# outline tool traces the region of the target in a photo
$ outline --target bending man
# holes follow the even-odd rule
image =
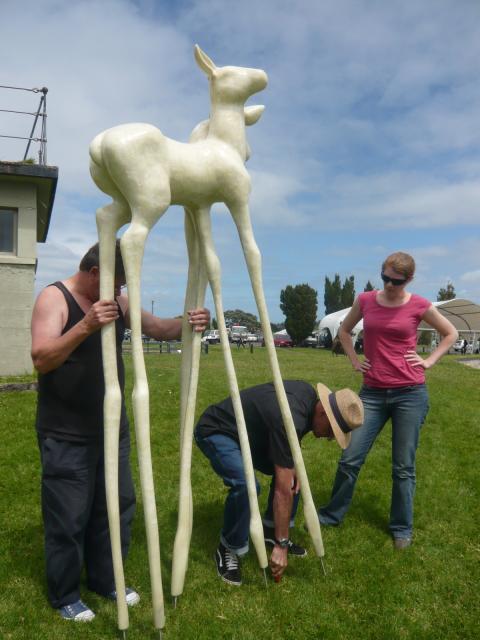
[[[263,519],[266,542],[273,547],[270,562],[273,577],[281,577],[287,565],[287,555],[306,556],[306,550],[289,540],[289,528],[293,523],[299,497],[299,488],[289,445],[273,383],[267,383],[244,390],[240,395],[248,433],[254,469],[272,477],[266,512]],[[229,489],[225,504],[223,527],[215,557],[218,574],[226,583],[241,586],[240,557],[248,552],[250,510],[235,416],[231,399],[227,398],[223,402],[210,406],[200,418],[195,429],[196,443],[210,462],[213,469]],[[283,381],[299,441],[311,430],[316,437],[335,438],[342,449],[348,446],[351,430],[360,427],[363,421],[363,407],[359,398],[353,391],[346,389],[333,393],[323,384],[317,384],[317,391],[308,383],[301,381]],[[257,492],[261,488],[257,481]]]

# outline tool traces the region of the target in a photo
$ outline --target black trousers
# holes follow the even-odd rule
[[[45,537],[46,572],[49,600],[54,609],[77,601],[80,597],[80,578],[82,569],[85,564],[88,588],[105,596],[115,589],[109,532],[104,477],[104,462],[103,443],[80,444],[39,437],[39,443],[42,468],[42,509]],[[135,510],[135,494],[129,462],[129,432],[120,440],[119,455],[119,490],[122,555],[126,558],[130,539],[131,524]]]

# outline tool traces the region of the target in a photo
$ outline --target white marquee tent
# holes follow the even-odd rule
[[[329,330],[332,340],[336,337],[339,328],[344,319],[350,310],[350,307],[345,309],[337,311],[331,314],[326,315],[319,323],[319,332],[325,329]],[[354,328],[352,333],[355,338],[363,329],[363,320],[361,320]]]
[[[480,333],[480,305],[465,299],[455,298],[455,299],[433,303],[442,315],[448,319],[456,328],[459,332],[464,333],[473,334]],[[350,307],[325,316],[319,323],[319,330],[328,329],[333,340],[337,334],[340,326],[350,309]],[[356,326],[353,331],[355,338],[363,329],[363,319]],[[421,330],[430,328],[427,324],[422,322],[419,327]]]
[[[438,311],[452,323],[458,331],[462,332],[476,333],[480,332],[480,305],[468,300],[459,298],[455,299],[432,303],[437,307]],[[429,328],[427,324],[422,322],[419,328],[424,329]]]

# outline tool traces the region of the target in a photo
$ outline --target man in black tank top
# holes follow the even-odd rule
[[[119,455],[119,485],[122,552],[125,558],[128,550],[131,526],[135,508],[135,495],[129,463],[129,428],[123,397],[124,383],[124,370],[121,351],[124,330],[129,324],[128,298],[120,293],[126,280],[118,242],[116,244],[115,301],[99,300],[99,249],[97,244],[90,248],[82,259],[77,273],[61,282],[56,282],[44,289],[37,298],[32,315],[32,359],[38,374],[39,387],[36,423],[42,468],[42,511],[45,535],[46,571],[49,601],[65,619],[90,620],[95,614],[80,599],[80,574],[85,564],[88,588],[106,597],[115,598],[114,583],[105,494],[103,447],[103,407],[104,389],[100,329],[111,322],[116,324],[117,361],[122,397]],[[145,334],[157,340],[177,339],[181,336],[181,319],[162,319],[142,310],[142,329]],[[209,324],[209,312],[205,308],[189,311],[190,322],[194,331],[203,331]],[[127,589],[127,604],[135,604],[140,599],[134,590]]]

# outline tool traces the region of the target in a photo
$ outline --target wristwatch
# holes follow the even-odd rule
[[[283,549],[288,548],[289,542],[290,542],[289,538],[283,538],[279,539],[275,538],[275,543]]]

